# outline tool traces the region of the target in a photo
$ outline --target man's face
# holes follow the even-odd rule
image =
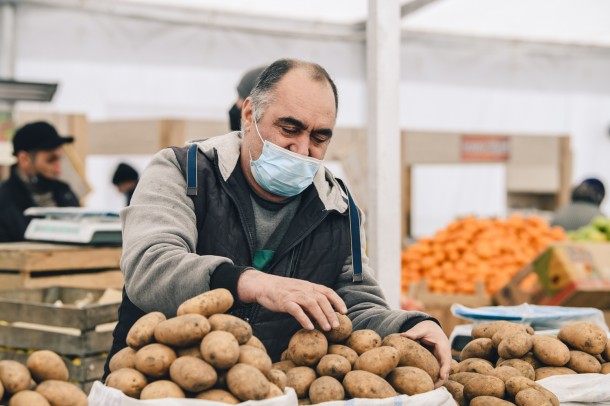
[[[25,175],[32,176],[41,175],[49,179],[57,180],[61,175],[61,163],[63,156],[63,148],[61,147],[52,150],[45,151],[25,152],[23,151],[19,152],[18,160],[20,168]]]
[[[335,99],[330,85],[326,80],[318,81],[311,78],[309,72],[301,68],[295,68],[286,74],[276,86],[273,92],[272,99],[263,112],[258,122],[258,128],[263,139],[293,152],[323,160],[329,145],[336,118]],[[262,153],[263,143],[256,132],[253,121],[253,111],[251,99],[247,98],[243,105],[242,118],[244,129],[244,149],[241,154],[243,159],[250,159],[249,150],[253,160],[257,160]]]
[[[126,181],[124,182],[120,182],[117,186],[118,191],[121,193],[132,192],[135,188],[138,182],[134,181]]]

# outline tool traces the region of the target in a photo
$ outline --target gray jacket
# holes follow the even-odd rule
[[[156,154],[149,166],[144,172],[135,192],[130,206],[124,209],[121,214],[123,222],[123,255],[120,266],[125,276],[125,287],[131,301],[145,312],[160,311],[169,316],[175,315],[177,307],[185,300],[210,289],[211,276],[222,264],[232,264],[231,260],[223,256],[197,255],[198,234],[193,200],[185,194],[186,182],[174,152],[169,148]],[[369,328],[377,331],[381,336],[406,330],[419,322],[431,318],[424,313],[390,310],[379,287],[368,266],[368,258],[364,255],[366,239],[362,220],[360,229],[362,245],[364,282],[352,283],[352,257],[346,259],[333,288],[345,302],[355,329]],[[241,137],[239,131],[208,139],[197,143],[199,149],[208,157],[216,157],[220,177],[226,182],[239,164]],[[326,209],[346,213],[347,205],[337,181],[327,169],[323,168],[315,175],[314,186],[319,198]],[[334,249],[329,242],[328,249]]]

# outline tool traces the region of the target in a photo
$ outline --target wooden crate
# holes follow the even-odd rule
[[[123,284],[123,277],[119,267],[121,248],[117,247],[98,247],[28,242],[0,244],[0,290],[9,290],[23,288],[36,288],[56,286],[91,288],[121,288]]]
[[[33,351],[43,349],[54,351],[63,358],[70,372],[70,379],[87,391],[95,380],[101,379],[106,356],[112,345],[112,332],[117,320],[122,291],[114,290],[53,287],[40,289],[30,289],[0,292],[0,359],[11,359],[25,363],[29,354]]]
[[[410,299],[418,300],[425,306],[424,311],[434,317],[440,322],[444,332],[449,336],[456,325],[470,323],[469,321],[455,317],[451,311],[452,304],[461,304],[468,307],[475,307],[488,306],[492,304],[491,299],[487,293],[483,284],[478,284],[474,295],[459,294],[443,294],[430,292],[426,279],[418,282],[410,284],[408,295]]]

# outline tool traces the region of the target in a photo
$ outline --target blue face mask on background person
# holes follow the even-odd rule
[[[265,190],[275,195],[285,197],[291,197],[299,194],[312,184],[314,177],[320,166],[322,161],[311,157],[307,157],[280,147],[268,141],[263,139],[259,131],[254,111],[253,110],[254,122],[256,131],[263,144],[263,148],[261,156],[254,162],[250,154],[250,165],[254,179]]]

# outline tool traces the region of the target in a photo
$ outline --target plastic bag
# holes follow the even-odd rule
[[[226,406],[226,403],[217,402],[197,399],[183,399],[169,398],[150,400],[139,400],[127,396],[117,389],[106,386],[97,380],[92,387],[88,399],[88,406]],[[243,406],[276,406],[297,405],[298,403],[295,391],[291,388],[286,388],[284,396],[258,401],[250,401],[239,403]]]
[[[535,330],[546,330],[559,329],[567,324],[579,321],[585,321],[594,323],[599,325],[606,331],[608,331],[608,327],[605,322],[603,312],[598,309],[592,308],[584,308],[553,306],[549,306],[531,305],[526,303],[516,306],[495,306],[481,307],[473,309],[459,304],[452,305],[451,310],[455,316],[470,320],[477,322],[503,320],[519,323],[530,324]]]

